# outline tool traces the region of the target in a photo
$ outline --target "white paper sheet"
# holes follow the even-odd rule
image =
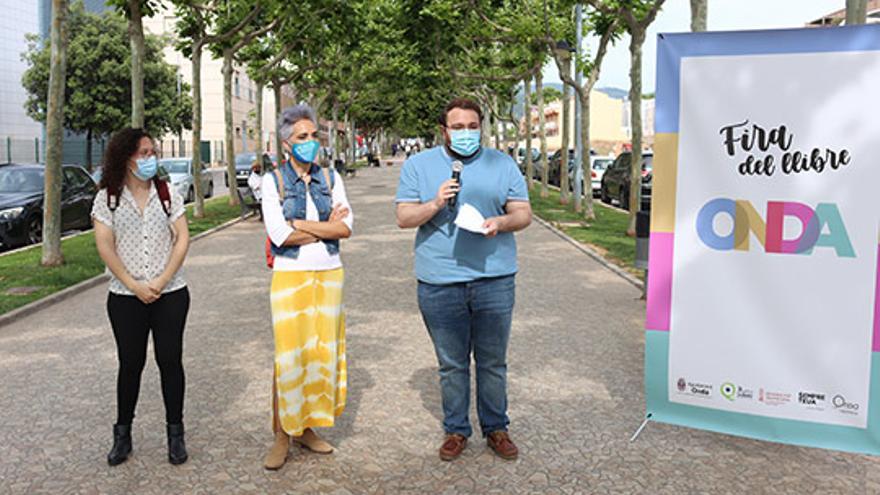
[[[475,207],[469,204],[462,204],[459,208],[458,214],[454,222],[458,227],[475,233],[486,234],[489,230],[483,227],[485,219]]]

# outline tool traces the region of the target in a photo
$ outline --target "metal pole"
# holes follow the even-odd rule
[[[580,204],[582,200],[582,188],[583,176],[582,159],[584,151],[581,130],[581,112],[583,111],[580,98],[576,98],[575,109],[575,174],[573,187],[575,204]],[[582,52],[583,37],[582,33],[583,27],[583,11],[582,6],[579,2],[575,7],[576,27],[576,60],[580,60]],[[582,80],[582,73],[577,63],[575,63],[576,83],[578,87],[583,87]]]

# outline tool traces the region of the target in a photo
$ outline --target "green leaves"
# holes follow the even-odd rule
[[[131,57],[128,38],[127,23],[120,13],[112,12],[99,15],[86,12],[80,1],[72,5],[68,24],[69,34],[67,73],[64,112],[64,128],[77,132],[91,132],[96,136],[104,136],[128,125],[131,108]],[[191,105],[188,85],[182,84],[180,97],[177,93],[177,78],[175,69],[163,61],[161,40],[153,36],[147,36],[144,73],[146,117],[145,126],[156,135],[188,126],[187,116]],[[22,79],[22,83],[28,94],[26,109],[29,115],[36,120],[45,122],[49,69],[49,50],[47,46],[40,46],[36,38],[31,38],[28,51],[23,55],[29,66]]]

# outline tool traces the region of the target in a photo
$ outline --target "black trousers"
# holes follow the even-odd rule
[[[152,331],[155,356],[160,372],[162,393],[166,412],[166,422],[170,424],[182,423],[185,378],[182,363],[183,335],[190,303],[190,296],[187,288],[164,294],[156,302],[146,305],[134,296],[109,294],[107,308],[116,343],[119,366],[117,381],[117,424],[130,425],[133,419],[139,394],[142,373],[146,360],[148,335]]]

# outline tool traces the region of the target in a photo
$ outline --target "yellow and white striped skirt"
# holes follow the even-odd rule
[[[275,271],[271,287],[271,308],[273,320],[275,348],[273,395],[273,412],[279,415],[273,418],[273,425],[280,426],[288,435],[299,436],[307,427],[333,427],[335,418],[343,412],[345,406],[347,383],[345,348],[345,324],[342,302],[344,275],[343,268],[326,271]]]

